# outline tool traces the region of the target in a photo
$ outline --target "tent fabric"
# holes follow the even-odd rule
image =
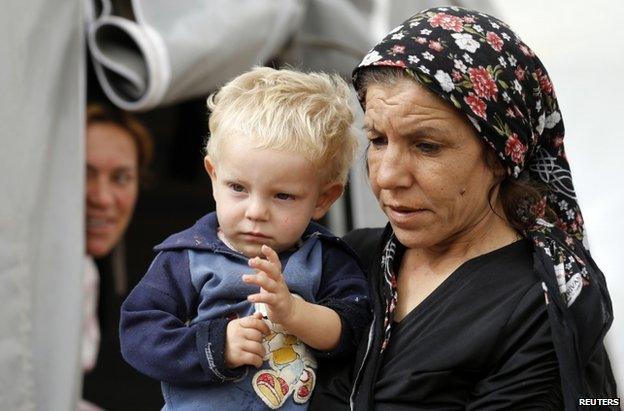
[[[84,87],[81,15],[80,2],[49,2],[42,0],[9,0],[4,2],[0,16],[0,88],[4,95],[0,102],[0,176],[0,302],[0,410],[69,410],[74,408],[80,386],[79,360],[83,243],[83,127]]]
[[[346,77],[373,43],[367,28],[368,20],[351,0],[185,0],[184,8],[167,0],[126,0],[131,12],[116,11],[110,0],[85,0],[88,45],[98,79],[107,97],[120,108],[133,111],[143,111],[189,98],[208,94],[230,79],[254,66],[263,64],[275,58],[281,63],[307,70],[321,70],[341,73]]]
[[[303,0],[185,0],[183,5],[166,0],[134,0],[130,2],[133,19],[117,15],[109,0],[86,0],[88,43],[98,80],[109,99],[124,110],[145,110],[208,93],[237,74],[268,60],[276,54],[299,25],[304,11]]]

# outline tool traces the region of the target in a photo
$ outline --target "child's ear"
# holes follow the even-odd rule
[[[207,154],[204,158],[204,166],[206,171],[210,177],[214,184],[214,180],[216,177],[216,171],[214,163]]]
[[[323,188],[320,194],[312,216],[313,219],[317,220],[323,217],[327,212],[331,206],[342,194],[344,189],[344,185],[338,182],[334,182],[327,185]]]

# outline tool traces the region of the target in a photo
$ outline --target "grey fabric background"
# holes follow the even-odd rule
[[[83,246],[83,137],[84,80],[80,3],[76,1],[3,0],[0,16],[0,145],[0,326],[0,410],[73,410],[79,387],[79,339],[81,312],[81,283]]]

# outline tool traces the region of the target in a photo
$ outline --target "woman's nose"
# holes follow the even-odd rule
[[[113,189],[110,183],[103,178],[95,178],[87,182],[87,200],[90,205],[104,208],[109,206],[114,203],[114,196]]]
[[[390,145],[379,155],[378,164],[371,166],[371,177],[381,189],[394,189],[398,188],[409,187],[412,182],[412,177],[410,173],[408,154],[398,146],[394,145]]]
[[[263,221],[267,219],[268,213],[268,209],[267,205],[264,200],[253,196],[250,200],[245,212],[245,217],[252,220],[256,220]]]

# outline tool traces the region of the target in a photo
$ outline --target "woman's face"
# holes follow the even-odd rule
[[[94,257],[101,257],[109,253],[121,238],[131,218],[137,197],[138,189],[138,155],[136,145],[131,135],[121,127],[113,123],[93,123],[87,127],[86,161],[87,165],[86,190],[86,253]]]
[[[453,243],[469,237],[489,213],[488,191],[495,181],[494,172],[485,164],[482,146],[472,127],[461,113],[410,79],[402,79],[393,85],[375,84],[368,87],[366,97],[365,127],[369,141],[367,157],[372,188],[399,241],[409,248],[435,247]]]

